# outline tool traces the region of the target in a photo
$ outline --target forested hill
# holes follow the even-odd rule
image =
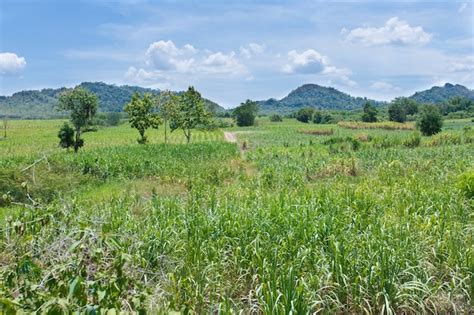
[[[17,118],[50,118],[57,117],[61,115],[55,108],[58,102],[59,94],[67,89],[65,88],[59,88],[57,89],[48,89],[23,91],[16,93],[11,96],[0,96],[0,116],[7,116]],[[125,85],[121,86],[113,85],[100,82],[84,82],[79,85],[96,94],[99,99],[99,110],[103,112],[118,112],[122,111],[126,103],[129,102],[133,93],[137,92],[141,94],[148,93],[157,95],[161,92],[158,90],[134,86]],[[216,112],[221,112],[225,109],[210,100],[204,99],[210,109]]]
[[[280,100],[272,99],[258,102],[260,111],[265,113],[276,112],[285,113],[294,111],[304,107],[312,107],[322,109],[328,109],[347,110],[361,108],[365,102],[369,101],[376,105],[380,105],[384,103],[360,97],[354,97],[331,87],[325,87],[315,84],[305,84],[292,91],[285,97]]]
[[[458,84],[454,85],[447,82],[443,87],[435,86],[427,90],[417,92],[413,95],[410,98],[420,103],[428,103],[439,104],[447,101],[451,99],[456,96],[471,99],[469,100],[474,101],[474,90],[469,89],[464,86]]]

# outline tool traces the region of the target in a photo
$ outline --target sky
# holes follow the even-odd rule
[[[474,1],[245,1],[215,1],[75,0],[0,0],[0,95],[9,95],[20,90],[67,86],[72,87],[84,81],[99,81],[121,85],[125,84],[164,89],[183,90],[192,85],[204,96],[228,108],[236,106],[247,99],[260,100],[271,98],[280,99],[302,84],[311,83],[333,87],[355,96],[363,96],[378,100],[390,100],[397,96],[408,96],[417,91],[448,82],[474,88]]]

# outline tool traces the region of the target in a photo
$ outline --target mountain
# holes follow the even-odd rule
[[[59,112],[54,108],[58,103],[58,99],[61,92],[65,92],[66,88],[21,91],[10,96],[0,96],[0,116],[8,116],[14,118],[52,118],[64,116],[64,113]],[[141,94],[148,93],[159,95],[159,90],[127,85],[120,86],[108,84],[101,82],[84,82],[79,85],[97,95],[99,102],[99,111],[104,112],[119,112],[123,110],[125,104],[129,102],[133,93],[137,92]],[[209,109],[217,113],[225,111],[225,109],[214,102],[204,99]]]
[[[330,87],[325,87],[315,84],[305,84],[292,91],[285,97],[280,100],[272,99],[257,102],[261,113],[271,113],[275,112],[284,113],[289,113],[304,107],[311,107],[323,109],[350,110],[360,108],[363,106],[365,102],[369,101],[376,105],[381,105],[384,103],[377,101],[366,99],[368,98],[355,97],[337,90],[337,89]]]
[[[467,98],[474,101],[474,90],[469,89],[464,86],[458,84],[454,85],[447,82],[443,87],[435,86],[427,90],[417,92],[413,95],[408,97],[420,103],[426,103],[439,104],[444,102],[456,96]]]

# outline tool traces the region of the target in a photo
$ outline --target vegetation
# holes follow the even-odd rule
[[[194,87],[189,87],[187,91],[181,95],[180,95],[178,103],[176,105],[176,109],[171,112],[171,131],[182,128],[188,144],[190,142],[192,129],[199,127],[205,127],[211,123],[212,114],[206,109],[204,101],[201,97],[200,93],[195,90]]]
[[[274,114],[270,116],[270,121],[275,122],[282,122],[283,120],[282,116],[277,114]]]
[[[443,120],[442,116],[439,111],[438,107],[431,105],[425,105],[421,108],[417,122],[417,126],[420,130],[425,136],[430,136],[440,132],[443,124]]]
[[[402,102],[400,102],[396,100],[390,104],[388,109],[389,119],[391,121],[402,123],[404,123],[407,119],[406,114],[407,116],[407,114]]]
[[[451,99],[455,97],[459,97],[474,101],[474,91],[467,88],[463,86],[458,84],[454,85],[449,83],[444,84],[446,85],[440,87],[436,86],[424,91],[417,92],[412,96],[410,98],[419,103],[442,104],[447,102]]]
[[[81,137],[82,129],[88,125],[96,113],[98,100],[94,94],[81,87],[77,87],[73,89],[63,92],[59,98],[58,109],[61,111],[67,111],[70,115],[70,120],[75,128],[74,150],[77,154],[78,149],[83,146],[84,142]]]
[[[282,123],[271,123],[268,118],[258,118],[258,126],[227,128],[238,137],[238,144],[224,142],[223,130],[206,131],[194,130],[192,143],[188,145],[184,133],[172,133],[165,146],[163,131],[150,130],[149,145],[143,146],[135,144],[135,131],[126,123],[83,135],[89,145],[76,154],[68,154],[57,147],[56,132],[65,121],[10,121],[10,136],[0,144],[0,313],[120,313],[283,313],[469,313],[472,307],[472,208],[474,124],[470,119],[445,121],[443,132],[428,138],[413,130],[349,129],[336,124],[303,125],[294,119],[283,119]],[[238,152],[243,143],[247,144],[245,153]],[[370,126],[388,122],[365,123]]]
[[[370,123],[371,122],[376,122],[377,120],[377,115],[378,111],[377,110],[370,102],[366,102],[364,105],[363,110],[362,121]]]
[[[64,123],[64,124],[59,131],[58,136],[60,140],[59,145],[63,148],[70,149],[68,148],[73,147],[75,142],[74,137],[74,130],[68,123]]]
[[[310,122],[312,119],[314,111],[314,109],[310,108],[303,108],[299,110],[298,111],[296,114],[296,119],[301,122],[306,123]]]
[[[257,103],[247,99],[245,103],[241,103],[239,107],[238,107],[233,111],[233,115],[237,125],[238,126],[242,127],[247,126],[253,126],[255,123],[255,119],[259,109]]]
[[[411,123],[384,122],[373,123],[355,122],[339,122],[338,125],[339,126],[343,128],[354,129],[374,129],[397,130],[413,130],[415,126]]]
[[[153,111],[154,105],[151,94],[145,94],[142,98],[138,93],[134,93],[131,100],[125,107],[124,110],[128,114],[131,127],[137,129],[141,137],[137,140],[139,144],[144,144],[147,142],[147,138],[145,134],[147,129],[152,128],[158,128],[162,121],[157,113]]]

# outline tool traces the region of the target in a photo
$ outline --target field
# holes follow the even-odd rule
[[[194,131],[192,143],[187,145],[181,131],[172,132],[168,145],[164,143],[163,129],[150,131],[148,145],[136,145],[137,132],[125,124],[84,134],[85,146],[78,154],[57,148],[57,132],[62,120],[10,121],[7,139],[0,140],[0,198],[0,256],[0,313],[15,313],[19,310],[42,313],[103,312],[114,309],[129,312],[170,313],[262,313],[266,314],[345,313],[413,314],[418,313],[471,313],[474,282],[473,238],[474,124],[471,120],[446,121],[443,132],[429,138],[407,128],[370,128],[307,124],[288,119],[275,123],[261,117],[257,126],[213,131]],[[225,142],[223,131],[235,134],[238,143]]]

